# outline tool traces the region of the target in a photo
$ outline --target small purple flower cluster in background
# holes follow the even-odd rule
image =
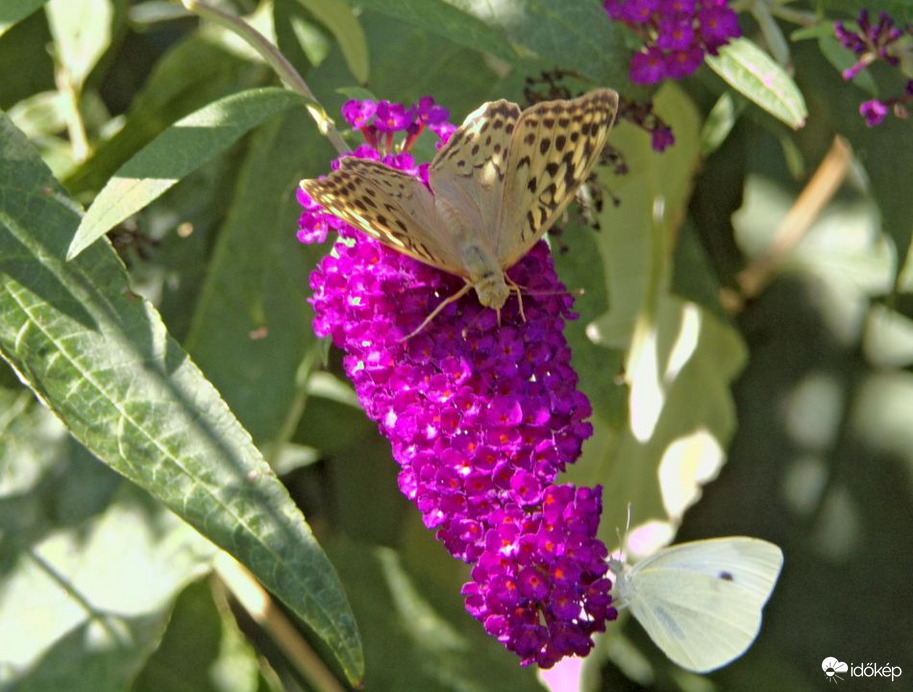
[[[876,62],[882,61],[893,67],[897,67],[901,64],[897,53],[902,49],[898,41],[907,33],[896,26],[894,20],[885,12],[880,13],[878,23],[873,25],[870,20],[869,12],[863,8],[859,13],[856,23],[857,30],[849,29],[844,22],[836,22],[835,27],[835,34],[842,45],[856,54],[858,60],[854,65],[843,72],[843,78],[848,81],[854,79],[860,72]],[[905,119],[909,115],[906,104],[913,99],[913,80],[907,79],[901,96],[887,99],[873,99],[863,102],[860,106],[860,113],[869,127],[874,127],[882,123],[889,112],[893,111],[896,117]]]
[[[728,0],[605,0],[604,7],[612,20],[622,22],[637,33],[644,41],[644,48],[632,57],[629,74],[633,83],[652,84],[667,78],[678,80],[693,73],[702,64],[705,54],[717,55],[718,49],[732,39],[741,35],[736,13],[728,7]]]
[[[425,521],[454,556],[472,566],[471,579],[463,588],[467,610],[526,665],[533,663],[547,669],[566,655],[585,655],[593,646],[591,637],[617,616],[611,597],[604,544],[596,536],[601,510],[601,489],[554,484],[557,474],[578,457],[584,440],[592,434],[590,402],[579,390],[563,328],[574,302],[556,276],[547,245],[542,241],[507,273],[523,288],[524,321],[513,296],[498,315],[480,304],[472,293],[445,308],[421,333],[402,341],[439,303],[463,287],[463,281],[392,250],[324,212],[302,191],[299,239],[306,243],[325,238],[329,227],[340,233],[333,250],[311,274],[316,334],[330,337],[345,352],[344,367],[368,415],[391,442],[393,454],[400,466],[399,487],[418,507]],[[425,125],[443,139],[453,132],[445,111],[428,97],[412,108],[382,102],[349,101],[342,110],[347,121],[365,134],[367,142],[353,153],[409,172],[427,184],[427,165],[417,166],[406,151],[389,154],[393,132],[403,132],[407,148]]]

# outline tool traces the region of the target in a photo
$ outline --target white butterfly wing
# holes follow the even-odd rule
[[[732,537],[693,542],[670,547],[638,563],[620,578],[620,589],[633,614],[657,645],[678,665],[695,672],[707,672],[725,665],[744,653],[755,639],[761,627],[761,610],[769,598],[782,568],[783,556],[779,547],[763,540],[746,537]]]

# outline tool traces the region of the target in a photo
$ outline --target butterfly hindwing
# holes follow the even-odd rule
[[[440,231],[444,224],[436,212],[433,197],[426,187],[413,176],[375,161],[347,156],[341,160],[338,170],[321,179],[303,180],[301,184],[304,190],[327,211],[391,248],[425,263],[456,275],[464,275],[457,248]]]
[[[618,96],[613,90],[600,89],[574,99],[540,102],[523,112],[512,135],[502,202],[492,231],[500,264],[507,269],[518,261],[544,234],[568,205],[597,162],[604,146],[618,107]]]

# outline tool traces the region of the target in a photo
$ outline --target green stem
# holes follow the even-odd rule
[[[181,0],[185,8],[224,27],[239,36],[260,54],[291,90],[303,96],[307,102],[307,109],[314,119],[321,134],[325,135],[340,155],[349,152],[350,148],[342,138],[333,121],[327,114],[304,80],[291,64],[268,39],[240,18],[227,13],[200,0]]]
[[[812,13],[788,8],[782,5],[778,5],[771,8],[771,13],[775,16],[785,21],[805,27],[817,24],[821,21],[821,18]]]
[[[90,151],[90,147],[80,108],[80,97],[79,90],[66,67],[61,64],[56,67],[55,80],[59,91],[64,97],[66,101],[66,122],[73,158],[77,163],[81,163],[87,159]]]

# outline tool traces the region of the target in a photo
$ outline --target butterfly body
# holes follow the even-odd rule
[[[393,249],[446,272],[463,277],[476,292],[481,305],[499,310],[516,288],[504,273],[521,259],[543,235],[565,209],[598,160],[615,117],[618,98],[616,92],[602,88],[574,99],[542,102],[522,111],[516,104],[503,100],[486,103],[470,114],[434,158],[429,167],[427,187],[415,177],[372,160],[349,157],[342,159],[338,169],[323,179],[304,180],[301,184],[309,196],[331,213]]]

